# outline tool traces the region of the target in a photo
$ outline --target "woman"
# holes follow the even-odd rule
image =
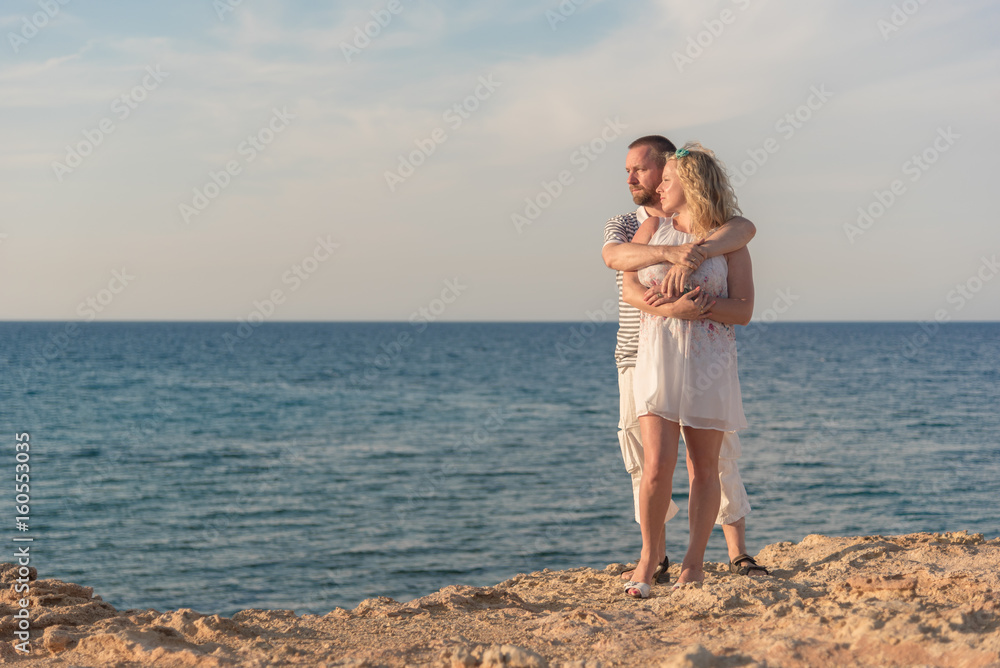
[[[663,525],[671,494],[680,434],[684,434],[690,483],[689,515],[690,539],[675,589],[704,580],[703,557],[720,504],[718,462],[723,432],[745,428],[736,362],[734,324],[748,324],[753,310],[752,266],[746,247],[727,255],[708,259],[687,279],[686,291],[679,299],[662,293],[677,284],[678,269],[664,264],[625,274],[624,281],[649,287],[644,299],[659,315],[641,312],[639,351],[635,370],[634,389],[644,451],[644,465],[640,491],[640,520],[643,542],[641,559],[625,589],[630,596],[647,598],[656,564],[656,546],[664,543]],[[739,212],[735,195],[723,167],[711,151],[694,142],[670,155],[658,187],[662,210],[673,216],[668,219],[648,218],[636,233],[633,243],[678,245],[703,239]]]

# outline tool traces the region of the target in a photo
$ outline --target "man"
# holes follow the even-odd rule
[[[657,134],[638,138],[630,144],[626,160],[627,180],[637,210],[611,219],[606,225],[602,256],[607,266],[616,270],[619,296],[619,328],[615,356],[619,373],[620,405],[619,441],[626,468],[632,478],[635,518],[639,523],[639,491],[642,474],[643,452],[632,387],[633,372],[638,349],[639,311],[654,312],[644,303],[642,291],[623,291],[623,272],[665,262],[673,264],[667,280],[671,282],[670,291],[698,268],[704,259],[732,252],[746,245],[757,232],[752,223],[744,218],[733,218],[702,242],[677,246],[654,246],[630,243],[643,221],[652,216],[667,218],[667,214],[659,208],[660,198],[656,191],[666,162],[665,155],[677,150],[671,141]],[[728,548],[731,571],[743,575],[769,573],[745,552],[745,517],[751,509],[736,463],[741,451],[736,432],[727,432],[724,436],[719,464],[722,499],[717,523],[722,525]],[[669,565],[664,546],[654,580],[661,583],[669,581],[667,570]],[[666,519],[670,520],[680,509],[671,499]],[[632,570],[621,574],[624,580],[631,579]]]

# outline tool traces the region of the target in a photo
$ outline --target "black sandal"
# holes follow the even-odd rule
[[[653,582],[659,584],[669,584],[670,580],[669,571],[669,558],[665,555],[664,559],[657,567],[653,574]]]
[[[664,560],[659,564],[654,571],[652,578],[653,584],[669,584],[670,578],[668,570],[670,565],[669,558],[665,555]],[[640,561],[638,558],[636,564]]]
[[[769,570],[766,568],[757,564],[753,557],[747,554],[741,554],[731,561],[729,568],[732,573],[747,576],[753,571],[758,571],[765,575],[770,575]]]

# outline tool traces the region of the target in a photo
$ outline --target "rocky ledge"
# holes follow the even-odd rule
[[[841,538],[812,535],[797,544],[786,542],[767,546],[755,558],[772,569],[771,576],[753,578],[730,574],[724,564],[709,564],[706,584],[677,590],[657,585],[650,600],[634,600],[624,596],[618,575],[626,565],[521,574],[492,587],[452,586],[404,604],[384,597],[366,600],[352,610],[336,609],[325,615],[298,615],[286,610],[244,610],[228,618],[184,609],[162,613],[152,610],[116,610],[88,587],[50,579],[33,580],[30,593],[31,653],[16,651],[17,569],[12,563],[0,566],[5,589],[0,602],[0,661],[26,666],[424,666],[457,667],[764,666],[1000,666],[1000,539],[987,540],[980,534],[956,533]]]

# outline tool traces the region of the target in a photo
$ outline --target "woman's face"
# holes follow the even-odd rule
[[[686,204],[686,201],[682,185],[676,171],[676,160],[669,160],[664,168],[662,179],[656,191],[660,195],[661,203],[661,210],[668,214],[680,213]]]

